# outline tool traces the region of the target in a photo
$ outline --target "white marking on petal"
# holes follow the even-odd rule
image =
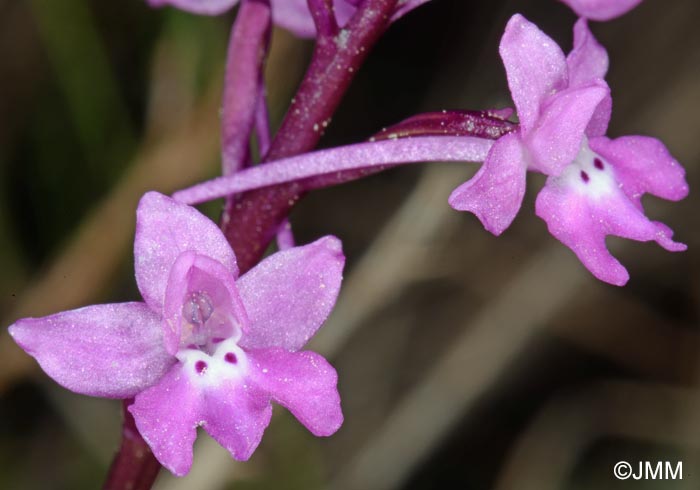
[[[241,379],[245,377],[248,371],[249,364],[247,356],[243,350],[237,344],[236,339],[232,337],[218,344],[212,356],[206,352],[198,349],[183,348],[176,355],[177,359],[183,364],[183,369],[193,384],[201,388],[215,386],[226,380]],[[235,363],[227,361],[225,356],[230,353],[235,356]],[[206,363],[206,369],[198,369],[199,363]]]
[[[589,148],[587,139],[584,139],[579,153],[572,163],[567,166],[557,180],[568,187],[592,200],[597,200],[608,196],[618,190],[618,185],[613,172],[613,166],[604,159]],[[596,167],[595,161],[597,159],[604,163],[602,169]]]

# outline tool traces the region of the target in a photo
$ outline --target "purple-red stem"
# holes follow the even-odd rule
[[[149,447],[138,432],[133,417],[127,408],[134,400],[125,400],[122,405],[124,420],[123,424],[121,445],[119,451],[111,465],[103,490],[147,490],[151,488],[159,472],[161,465],[154,457]]]
[[[298,154],[312,150],[318,142],[351,82],[372,47],[389,25],[397,0],[364,0],[345,28],[337,30],[329,20],[328,8],[331,3],[324,0],[310,0],[309,4],[319,31],[312,61],[265,159],[269,161]],[[293,206],[301,196],[293,186],[284,185],[250,192],[237,197],[236,203],[222,220],[223,230],[234,250],[242,273],[251,268],[259,259]]]
[[[447,110],[418,114],[382,130],[371,138],[370,141],[377,141],[385,139],[394,139],[421,136],[471,136],[495,140],[517,128],[517,124],[506,120],[513,110],[507,109],[478,111],[470,110]]]

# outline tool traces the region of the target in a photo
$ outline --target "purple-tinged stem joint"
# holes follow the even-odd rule
[[[328,2],[317,0],[310,4],[319,35],[311,64],[272,144],[264,161],[271,161],[309,151],[315,147],[347,89],[371,48],[386,29],[397,4],[397,0],[364,0],[343,29],[339,29],[336,35],[328,36],[335,30],[329,14]],[[236,252],[241,270],[246,271],[257,262],[293,206],[302,197],[296,188],[288,186],[279,186],[244,194],[236,198],[236,202],[223,217],[222,224],[225,235]]]

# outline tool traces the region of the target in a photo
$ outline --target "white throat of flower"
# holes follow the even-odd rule
[[[190,295],[183,305],[182,310],[183,331],[181,346],[175,357],[183,364],[183,369],[195,384],[205,386],[219,383],[223,380],[240,378],[247,372],[248,359],[244,351],[237,344],[243,334],[240,325],[231,315],[221,311],[213,305],[207,292],[197,292]]]
[[[249,361],[242,348],[238,346],[236,338],[231,337],[220,342],[212,354],[196,348],[181,348],[176,355],[177,359],[182,363],[184,371],[193,383],[202,386],[218,385],[222,381],[226,380],[239,379],[247,373]]]
[[[588,198],[594,200],[607,196],[614,192],[618,188],[618,184],[615,178],[612,165],[599,155],[590,149],[587,138],[584,138],[579,152],[575,159],[569,164],[557,179],[563,184],[577,192],[584,195]]]

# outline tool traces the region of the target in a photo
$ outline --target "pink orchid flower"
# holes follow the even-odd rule
[[[610,118],[611,101],[607,87],[603,81],[608,65],[607,53],[591,34],[584,19],[577,21],[574,31],[574,48],[566,59],[555,42],[520,15],[516,15],[509,22],[501,42],[500,50],[506,69],[510,89],[520,120],[520,130],[506,135],[494,143],[482,167],[473,179],[456,189],[449,200],[454,208],[474,212],[489,231],[499,235],[509,226],[520,208],[525,189],[525,170],[539,171],[550,177],[537,199],[536,213],[547,222],[550,233],[574,251],[586,267],[599,279],[617,285],[624,285],[629,278],[627,271],[610,253],[605,244],[605,236],[612,235],[642,241],[653,240],[669,251],[685,251],[685,245],[673,242],[670,228],[646,218],[641,203],[642,194],[648,193],[673,201],[683,199],[688,193],[684,170],[659,140],[640,136],[631,136],[610,140],[604,136]]]
[[[641,3],[642,0],[560,0],[566,4],[581,17],[598,21],[607,21],[622,15],[631,10]]]
[[[152,191],[143,197],[138,208],[134,249],[136,280],[145,302],[94,305],[45,317],[21,319],[9,328],[14,340],[37,360],[47,374],[69,390],[92,396],[136,399],[130,408],[139,431],[159,461],[175,475],[185,475],[192,465],[194,440],[200,425],[238,460],[247,460],[256,448],[271,417],[271,399],[287,408],[315,435],[326,436],[335,432],[343,422],[335,370],[319,354],[300,350],[323,323],[333,307],[341,284],[344,259],[338,239],[328,236],[306,246],[296,247],[274,254],[239,278],[235,256],[218,227],[195,209]]]
[[[274,23],[279,26],[286,29],[300,37],[307,38],[313,38],[316,34],[316,28],[308,6],[307,0],[269,0]],[[238,4],[240,0],[147,0],[150,5],[156,7],[170,5],[192,13],[206,15],[220,15]],[[334,0],[333,4],[337,22],[340,27],[344,26],[356,11],[359,0]],[[413,9],[430,0],[399,0],[391,20],[395,21]]]
[[[474,178],[455,189],[448,200],[453,208],[474,213],[482,222],[486,229],[497,235],[501,234],[511,223],[519,210],[524,196],[527,169],[550,175],[558,175],[575,158],[585,134],[596,136],[605,134],[611,106],[609,90],[602,77],[607,69],[607,55],[591,36],[584,22],[578,23],[575,32],[575,47],[567,59],[556,43],[521,15],[516,14],[509,21],[501,41],[499,50],[505,66],[510,89],[520,122],[520,129],[497,140]]]

